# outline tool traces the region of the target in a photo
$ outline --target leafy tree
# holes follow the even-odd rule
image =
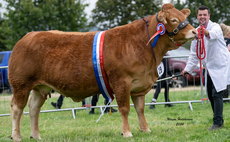
[[[144,16],[153,15],[157,13],[161,8],[160,6],[162,5],[162,0],[98,0],[96,4],[95,10],[94,8],[92,12],[93,25],[98,27],[100,31],[101,30],[106,30],[111,28],[129,23],[137,19],[144,18]]]
[[[0,33],[0,51],[4,51],[7,50],[6,46],[5,45],[2,41],[6,39],[3,34],[4,33]],[[4,20],[4,19],[0,17],[0,28],[2,24],[2,23]]]
[[[176,9],[181,10],[185,8],[186,7],[186,3],[180,0],[171,0],[172,5],[173,4]]]
[[[5,0],[8,4],[6,8],[7,12],[8,13],[4,13],[6,18],[2,24],[2,27],[0,27],[0,32],[3,33],[6,39],[2,41],[6,44],[8,49],[12,49],[15,44],[28,32],[33,31],[59,30],[64,31],[88,31],[89,27],[88,28],[86,14],[84,11],[85,7],[89,5],[84,3],[80,0]]]
[[[0,33],[0,51],[6,50],[6,47],[5,44],[1,41],[5,39],[4,35],[3,37],[3,33]],[[1,27],[4,20],[1,16],[2,16],[2,13],[0,13],[0,27]],[[0,8],[2,8],[2,4],[0,2]]]

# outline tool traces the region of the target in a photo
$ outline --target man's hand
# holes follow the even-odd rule
[[[177,77],[174,77],[174,75],[172,75],[172,79],[175,80],[177,80]]]
[[[203,27],[204,33],[204,34],[207,38],[209,35],[209,31],[207,30]],[[202,34],[202,28],[200,28],[201,32]]]
[[[187,71],[184,70],[180,73],[185,77],[189,74]]]

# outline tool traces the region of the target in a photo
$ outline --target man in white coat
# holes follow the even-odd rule
[[[206,67],[205,76],[206,87],[207,89],[209,99],[211,103],[212,109],[214,114],[213,119],[213,125],[208,129],[211,130],[215,130],[223,127],[224,120],[223,119],[223,92],[226,88],[229,83],[229,58],[230,58],[229,54],[228,49],[226,46],[221,28],[219,24],[215,23],[210,20],[210,11],[208,7],[204,6],[200,6],[197,11],[197,18],[200,24],[204,26],[204,42],[206,54],[206,57],[202,60],[202,64]],[[185,73],[192,73],[192,72],[196,66],[199,60],[196,53],[197,40],[196,39],[192,41],[190,49],[191,51],[189,58],[189,60],[185,68],[181,73],[186,77]],[[199,26],[197,29],[201,28]]]

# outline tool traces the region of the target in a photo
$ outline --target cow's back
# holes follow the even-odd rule
[[[68,32],[50,31],[48,32],[33,32],[29,33],[20,40],[15,46],[12,53],[11,58],[9,62],[9,81],[13,87],[21,87],[19,85],[30,84],[31,89],[38,85],[46,85],[52,87],[68,96],[74,92],[77,93],[83,93],[87,88],[88,92],[91,89],[90,93],[95,92],[99,88],[95,85],[96,81],[93,69],[92,56],[92,52],[93,40],[95,32],[82,33],[74,32]]]

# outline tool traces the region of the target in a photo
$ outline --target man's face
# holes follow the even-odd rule
[[[200,24],[201,24],[205,26],[206,26],[206,25],[208,22],[210,18],[210,14],[208,14],[208,10],[206,9],[204,10],[198,10],[197,18]]]

